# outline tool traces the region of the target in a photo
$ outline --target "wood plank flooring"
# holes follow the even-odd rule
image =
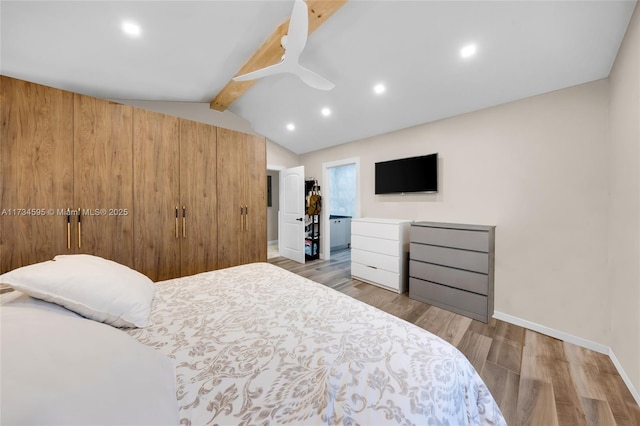
[[[608,356],[579,347],[515,325],[493,319],[487,324],[410,299],[407,294],[400,295],[351,278],[350,271],[350,250],[334,253],[329,261],[318,260],[302,265],[281,257],[269,259],[271,263],[328,286],[419,326],[439,336],[455,346],[469,359],[491,391],[509,425],[563,426],[567,425],[640,426],[640,409]]]

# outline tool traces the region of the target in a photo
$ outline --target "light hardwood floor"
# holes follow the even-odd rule
[[[281,257],[269,259],[271,263],[328,286],[419,326],[443,338],[464,353],[480,374],[498,403],[509,425],[563,426],[586,425],[640,425],[640,409],[608,356],[601,354],[495,319],[486,324],[410,299],[407,294],[400,295],[351,278],[350,271],[350,250],[334,253],[329,261],[317,260],[302,265]]]

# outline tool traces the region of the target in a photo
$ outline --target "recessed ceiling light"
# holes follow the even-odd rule
[[[289,131],[293,131],[295,129],[295,125],[292,123],[288,123],[286,126],[286,127]]]
[[[373,89],[376,94],[381,94],[385,92],[386,88],[382,83],[375,85]]]
[[[129,21],[126,21],[122,23],[121,28],[124,33],[130,36],[136,37],[140,35],[141,33],[141,29],[139,25],[133,22]]]
[[[330,115],[331,115],[331,110],[327,107],[323,107],[321,111],[322,115],[326,117]]]
[[[465,46],[460,50],[460,54],[462,58],[468,58],[476,54],[477,48],[475,44],[470,44]]]

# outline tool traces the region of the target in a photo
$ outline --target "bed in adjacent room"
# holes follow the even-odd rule
[[[469,362],[456,348],[425,330],[324,286],[267,263],[255,263],[156,283],[147,325],[116,328],[64,312],[56,312],[77,321],[90,322],[113,330],[147,350],[171,360],[175,369],[175,400],[178,422],[189,425],[320,424],[404,424],[501,425],[506,423],[489,391]],[[32,312],[52,307],[14,291],[10,299],[3,296],[2,322],[3,328],[2,355],[11,350],[4,338],[9,314],[27,306]],[[144,382],[147,378],[131,375],[121,383],[123,389],[130,383]],[[5,398],[13,390],[6,386],[4,375],[7,366],[3,362],[3,418]],[[164,385],[156,383],[150,386],[157,390]],[[24,322],[24,315],[14,320]],[[175,421],[168,415],[167,422]]]

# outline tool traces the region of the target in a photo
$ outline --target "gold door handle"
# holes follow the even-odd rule
[[[240,208],[240,218],[241,230],[244,231],[244,209],[242,205]]]
[[[183,206],[182,209],[183,213],[182,218],[182,237],[185,238],[186,238],[186,206]]]
[[[177,205],[175,208],[175,237],[176,239],[179,238],[178,227],[179,227],[178,222],[179,218],[178,207]]]
[[[82,215],[81,210],[79,207],[77,212],[78,218],[78,248],[81,248],[82,235],[81,228],[81,217]]]
[[[67,249],[70,250],[71,248],[71,215],[69,210],[67,213]]]
[[[247,231],[249,230],[248,213],[248,206],[245,206],[245,231]]]

